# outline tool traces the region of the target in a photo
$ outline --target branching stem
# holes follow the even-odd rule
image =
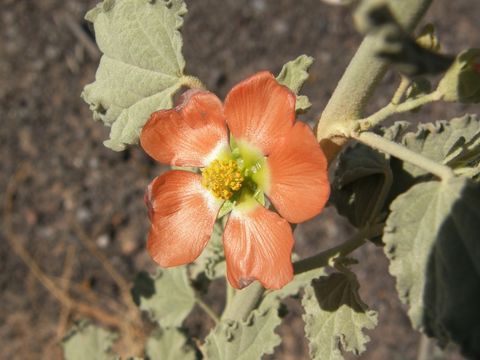
[[[402,113],[413,110],[421,106],[432,102],[441,100],[442,96],[440,92],[435,91],[431,93],[414,99],[411,99],[399,104],[392,102],[398,100],[394,97],[393,101],[380,110],[368,117],[363,119],[359,120],[360,131],[364,131],[368,130],[384,121],[389,117],[395,114]]]
[[[359,231],[348,240],[342,244],[307,258],[298,261],[293,264],[294,268],[294,272],[296,275],[315,269],[327,266],[330,260],[334,257],[340,256],[341,257],[349,254],[361,246],[366,242],[366,239],[381,235],[383,230],[384,224],[380,224],[374,225]]]
[[[369,146],[408,162],[431,173],[444,180],[448,180],[454,176],[453,170],[447,166],[438,163],[401,145],[391,141],[371,132],[362,132],[364,133],[354,134],[353,138]]]

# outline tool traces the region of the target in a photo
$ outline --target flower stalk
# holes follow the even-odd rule
[[[363,132],[352,136],[353,138],[371,147],[410,163],[423,169],[435,175],[443,180],[451,179],[454,175],[453,170],[447,166],[438,163],[401,145],[391,141],[371,132]]]
[[[348,140],[349,135],[345,130],[353,127],[351,123],[362,118],[367,103],[379,82],[386,72],[387,64],[375,55],[375,42],[373,38],[367,35],[360,46],[338,84],[318,122],[317,129],[317,138],[330,164],[335,157]],[[431,4],[432,0],[391,0],[389,3],[397,21],[408,31],[412,31]]]

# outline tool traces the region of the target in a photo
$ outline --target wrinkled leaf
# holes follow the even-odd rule
[[[311,104],[307,97],[303,95],[299,95],[299,92],[305,82],[309,76],[308,71],[314,60],[312,57],[306,55],[302,55],[295,59],[286,63],[283,67],[280,73],[276,78],[278,82],[286,86],[297,95],[296,110],[300,112],[304,112],[310,108]]]
[[[408,148],[427,157],[432,160],[450,166],[456,170],[467,167],[477,167],[480,160],[480,121],[476,115],[465,115],[465,116],[453,119],[449,121],[438,121],[434,123],[420,124],[416,133],[408,133],[403,138],[403,144]],[[405,162],[403,167],[411,176],[416,177],[429,174],[424,170]]]
[[[152,320],[157,322],[164,328],[175,327],[179,327],[190,312],[195,304],[195,294],[189,282],[185,265],[171,268],[158,270],[155,276],[147,278],[145,276],[137,277],[132,292],[139,295],[135,299],[141,310],[146,311]]]
[[[311,358],[315,360],[343,360],[342,351],[348,351],[358,355],[366,349],[366,343],[370,340],[368,336],[364,334],[364,330],[374,328],[377,323],[377,313],[366,306],[360,298],[358,293],[359,285],[353,273],[335,273],[313,281],[312,285],[306,288],[302,303],[305,310],[304,318],[306,335],[308,339]]]
[[[410,307],[408,313],[414,327],[436,337],[443,344],[450,340],[459,344],[464,354],[473,359],[480,358],[480,307],[478,306],[480,297],[480,185],[464,178],[455,178],[448,181],[441,182],[433,181],[417,184],[404,194],[400,195],[392,204],[384,236],[385,252],[391,262],[390,271],[397,279],[396,284],[401,300]]]
[[[97,44],[103,53],[94,83],[87,85],[81,95],[93,111],[94,119],[101,120],[106,126],[111,126],[110,139],[105,142],[106,146],[117,151],[125,149],[126,145],[137,143],[142,127],[154,111],[173,107],[172,96],[181,87],[185,62],[181,54],[182,40],[179,30],[183,23],[182,17],[187,11],[183,0],[157,1],[135,0],[105,0],[86,14],[86,19],[93,23]]]
[[[389,163],[389,158],[385,155],[367,146],[361,144],[357,144],[347,149],[341,154],[335,174],[332,190],[331,201],[336,205],[338,212],[342,215],[347,217],[351,223],[357,227],[363,227],[369,221],[377,216],[382,208],[392,182],[392,175]]]
[[[205,343],[201,349],[206,359],[241,360],[261,359],[262,355],[267,354],[272,354],[275,347],[281,342],[281,338],[273,331],[281,322],[277,309],[271,308],[264,311],[256,310],[251,313],[246,321],[240,322],[226,319],[219,323],[205,339]]]
[[[92,324],[85,320],[82,320],[72,328],[62,341],[62,345],[64,354],[66,360],[113,360],[115,357],[111,350],[113,343],[116,339],[117,335]]]
[[[184,333],[175,328],[155,331],[147,340],[145,352],[149,360],[195,360],[196,358],[195,350],[191,345],[187,344],[187,339]]]
[[[217,221],[214,226],[212,235],[206,247],[201,254],[195,261],[195,262],[189,265],[190,276],[195,280],[200,274],[204,273],[207,278],[211,280],[224,276],[226,271],[222,237],[223,235],[223,227],[221,221]]]
[[[478,66],[480,63],[480,49],[469,49],[459,54],[452,65],[439,83],[437,90],[443,95],[443,100],[448,101],[458,101],[464,103],[480,103],[480,70]]]

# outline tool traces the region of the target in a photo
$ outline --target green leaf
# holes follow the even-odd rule
[[[106,125],[111,126],[110,139],[105,142],[106,146],[117,151],[124,150],[127,144],[136,144],[143,126],[154,111],[173,107],[172,97],[182,85],[185,62],[181,54],[182,40],[179,30],[183,23],[183,15],[188,11],[183,0],[156,1],[136,0],[105,0],[86,14],[86,19],[93,23],[98,46],[103,53],[97,73],[95,82],[86,86],[82,94],[83,99],[88,103],[95,119],[100,120]]]
[[[434,123],[420,124],[416,133],[408,133],[403,138],[403,144],[408,148],[427,157],[432,160],[449,166],[456,170],[468,167],[478,167],[480,160],[480,121],[476,115],[465,115],[465,116],[453,119],[449,121],[438,121]],[[428,175],[426,171],[405,162],[402,167],[412,176],[416,177]]]
[[[459,54],[440,82],[437,89],[443,96],[443,100],[448,101],[458,101],[464,103],[480,103],[480,72],[477,67],[480,62],[480,49],[469,49]]]
[[[113,360],[115,357],[111,350],[113,343],[117,338],[117,335],[111,332],[105,330],[92,324],[86,320],[82,320],[75,325],[69,332],[62,341],[62,345],[64,354],[66,360]]]
[[[392,204],[384,235],[385,252],[390,260],[390,271],[397,279],[396,284],[401,300],[410,307],[408,313],[414,327],[434,336],[444,344],[449,340],[453,340],[460,345],[464,354],[472,358],[480,358],[480,307],[478,306],[480,297],[480,244],[479,240],[480,226],[480,185],[464,178],[455,178],[447,182],[433,181],[417,184],[404,194],[400,195]]]
[[[286,86],[297,95],[296,110],[300,112],[304,112],[310,108],[311,104],[307,97],[303,95],[298,95],[301,88],[309,76],[308,71],[314,60],[312,57],[306,55],[302,55],[294,60],[287,62],[283,67],[280,73],[276,78],[278,82]]]
[[[319,268],[296,275],[293,280],[282,288],[278,290],[274,290],[266,292],[263,298],[261,303],[260,308],[265,310],[271,307],[275,307],[278,308],[282,300],[290,296],[296,296],[303,289],[311,284],[312,280],[318,278],[323,275],[325,272],[324,268]]]
[[[155,360],[159,359],[164,360],[195,360],[196,358],[195,350],[191,345],[187,344],[187,338],[181,331],[175,328],[160,330],[155,331],[147,340],[146,345],[146,354],[150,360]]]
[[[223,234],[223,226],[221,221],[217,221],[214,226],[212,235],[206,247],[201,254],[195,261],[195,262],[189,265],[190,276],[195,280],[200,274],[204,273],[207,278],[211,280],[224,276],[225,276],[226,270],[222,238]]]
[[[377,323],[377,312],[370,310],[361,300],[358,293],[359,285],[353,273],[335,273],[313,281],[313,285],[306,288],[302,303],[305,310],[304,318],[306,335],[309,341],[310,354],[313,360],[332,360],[343,359],[342,351],[351,351],[357,356],[365,350],[365,344],[369,341],[369,337],[363,333],[363,329],[373,329]]]
[[[281,338],[274,331],[281,321],[277,309],[271,308],[264,311],[256,310],[251,313],[246,321],[240,322],[226,319],[221,321],[207,337],[201,350],[206,359],[239,360],[261,359],[262,355],[267,354],[272,354],[275,347],[281,342]]]
[[[361,144],[356,144],[343,152],[340,157],[338,165],[336,169],[332,191],[331,201],[336,205],[338,212],[342,215],[347,217],[351,223],[357,227],[362,227],[377,216],[382,208],[391,185],[393,176],[390,167],[389,157],[371,148]]]
[[[146,311],[152,320],[157,322],[164,328],[175,327],[179,327],[190,312],[195,304],[195,294],[189,282],[185,265],[171,268],[158,270],[156,275],[147,279],[145,275],[137,278],[134,284],[133,293],[137,294],[137,298],[134,297],[141,310]]]

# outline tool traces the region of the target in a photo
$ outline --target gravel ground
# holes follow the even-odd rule
[[[128,282],[137,271],[155,269],[145,250],[145,235],[149,226],[142,199],[144,190],[151,179],[165,169],[153,162],[137,147],[118,154],[102,147],[109,130],[92,120],[90,112],[79,96],[83,86],[93,80],[98,61],[95,49],[81,40],[86,34],[82,17],[96,2],[91,0],[1,0],[0,10],[0,199],[2,204],[12,196],[13,208],[2,208],[2,217],[10,226],[2,225],[0,241],[0,358],[5,359],[56,359],[62,357],[57,343],[78,314],[70,311],[38,281],[39,270],[62,285],[61,278],[73,286],[71,293],[83,298],[91,294],[90,304],[103,308],[120,297],[122,289],[111,278],[82,240],[86,237],[96,245],[97,253],[103,254]],[[238,81],[263,68],[277,73],[285,62],[305,52],[316,59],[304,91],[313,103],[312,110],[301,118],[311,124],[322,110],[361,39],[352,26],[351,9],[328,6],[317,0],[190,0],[184,30],[184,50],[188,71],[202,79],[209,89],[223,96]],[[369,333],[372,339],[361,359],[415,359],[420,337],[410,326],[405,310],[396,297],[393,280],[387,273],[387,262],[380,248],[369,244],[356,253],[361,265],[354,267],[360,281],[363,300],[379,313],[379,326]],[[435,1],[426,19],[436,24],[445,50],[452,53],[467,47],[478,47],[480,1]],[[304,256],[342,242],[353,229],[330,208],[318,217],[298,227],[296,231],[298,253]],[[284,340],[271,359],[308,359],[300,308],[294,300],[287,302],[290,313],[279,330]],[[480,112],[478,106],[449,106],[434,104],[413,117],[415,121],[437,120],[468,112]],[[369,107],[372,112],[388,100],[397,78],[389,73]],[[199,337],[211,325],[198,310],[188,324]],[[28,253],[22,260],[12,249],[7,237],[15,244],[22,246]],[[213,294],[220,294],[222,286],[214,284]],[[448,359],[459,358],[452,349]],[[221,306],[213,295],[214,306]]]

